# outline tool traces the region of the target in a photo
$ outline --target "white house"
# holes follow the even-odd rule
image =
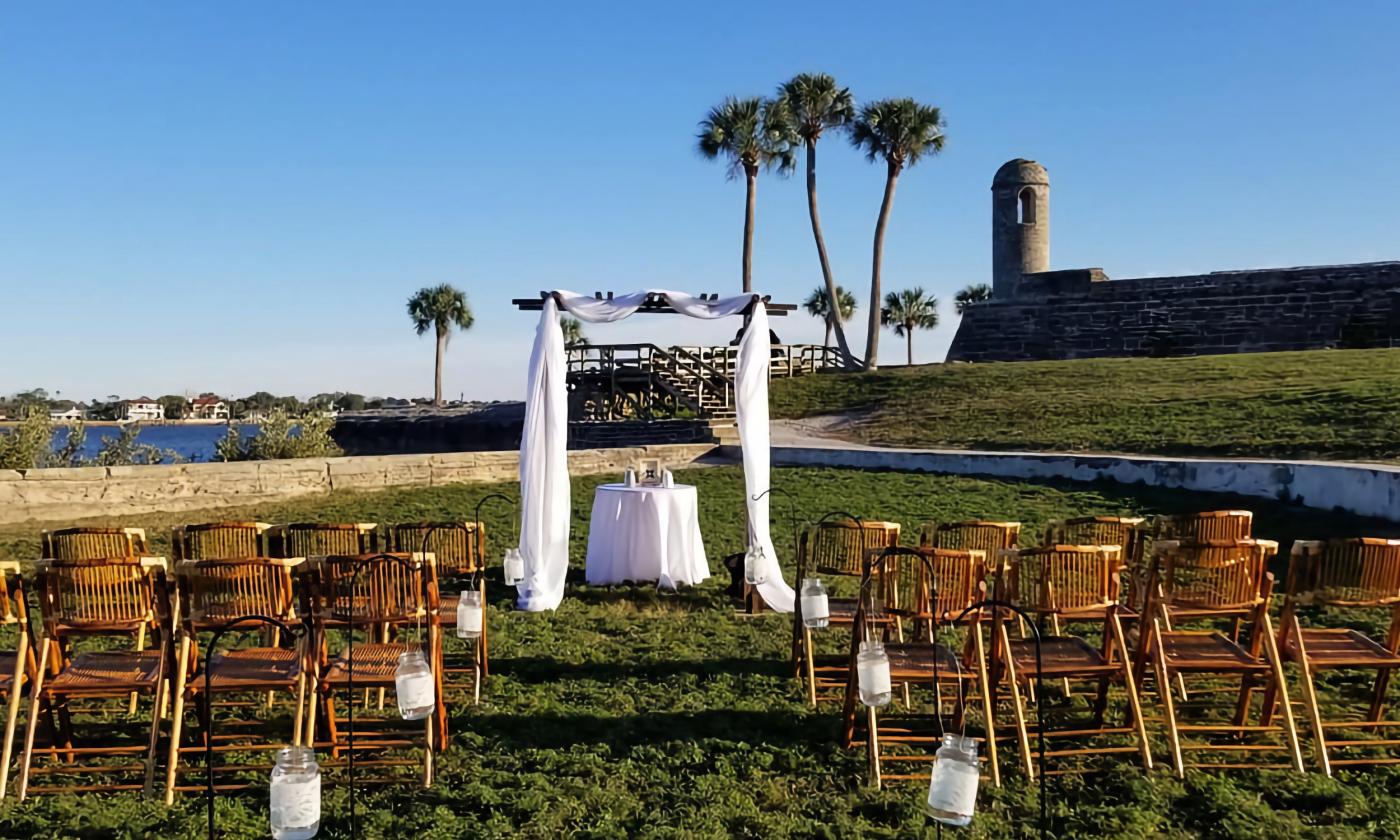
[[[75,404],[70,404],[65,408],[60,408],[56,407],[50,410],[50,416],[52,421],[69,423],[84,420],[87,414],[87,407],[79,402]]]
[[[123,402],[121,412],[121,419],[133,421],[156,421],[164,419],[164,410],[160,403],[147,397],[141,397],[136,399],[127,400]]]
[[[229,408],[226,402],[214,394],[203,394],[190,400],[190,419],[205,420],[227,421],[230,416]]]

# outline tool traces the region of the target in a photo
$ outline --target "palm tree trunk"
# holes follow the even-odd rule
[[[878,366],[878,348],[880,324],[881,296],[881,267],[884,238],[900,169],[898,164],[889,162],[887,172],[887,181],[874,235],[872,266],[871,291],[868,318],[868,330],[865,357],[865,370],[875,370]]]
[[[912,366],[912,343],[913,327],[909,326],[906,330],[907,350],[907,366]]]
[[[742,280],[744,293],[752,292],[752,252],[755,217],[757,166],[745,168],[746,180],[746,202],[742,264]]]
[[[830,349],[833,328],[832,318],[829,314],[825,320],[825,327],[824,350]]]
[[[448,334],[446,330],[439,327],[437,331],[435,366],[434,397],[434,405],[442,406],[442,378],[444,357]]]
[[[830,345],[833,326],[843,367],[852,369],[858,366],[857,360],[852,356],[839,319],[840,312],[837,288],[827,254],[819,216],[816,181],[816,138],[808,138],[806,144],[806,162],[807,166],[806,183],[810,219],[827,293],[829,315],[827,325],[826,346]]]

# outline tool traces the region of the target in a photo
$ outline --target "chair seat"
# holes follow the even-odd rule
[[[1081,638],[1070,636],[1047,636],[1041,640],[1040,671],[1041,676],[1068,676],[1103,671],[1116,671],[1122,667],[1118,664],[1107,662],[1100,651]],[[1012,639],[1010,643],[1010,652],[1019,677],[1020,675],[1035,677],[1037,664],[1036,645],[1034,639]]]
[[[891,643],[884,646],[885,652],[890,661],[891,677],[898,680],[932,679],[936,668],[939,678],[970,678],[976,675],[963,663],[958,655],[944,645],[932,645],[921,643]]]
[[[1400,656],[1393,655],[1380,644],[1361,632],[1345,628],[1302,628],[1302,637],[1310,667],[1317,668],[1348,667],[1400,667]],[[1292,661],[1297,661],[1298,649],[1295,641],[1291,636],[1284,655]]]
[[[1255,658],[1245,649],[1220,632],[1212,631],[1166,631],[1161,634],[1160,639],[1169,669],[1176,671],[1195,671],[1211,673],[1228,672],[1266,671],[1270,666],[1260,658]]]
[[[209,684],[212,691],[219,692],[294,687],[301,672],[301,661],[296,651],[279,648],[246,648],[226,651],[215,655],[209,664]],[[205,674],[197,674],[190,680],[189,688],[197,692],[205,689]]]
[[[342,651],[338,657],[331,662],[322,680],[323,685],[342,686],[351,681],[357,686],[370,687],[390,687],[394,685],[394,674],[400,655],[411,650],[421,650],[422,646],[416,643],[368,643],[353,645],[353,659],[347,658],[347,651]]]
[[[58,675],[44,685],[44,689],[58,694],[111,692],[118,694],[133,690],[154,689],[160,672],[161,654],[154,650],[144,651],[110,651],[81,653]]]

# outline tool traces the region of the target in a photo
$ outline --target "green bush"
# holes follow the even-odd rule
[[[138,442],[139,424],[124,425],[119,435],[104,440],[97,455],[92,459],[82,457],[87,431],[81,421],[71,427],[65,443],[55,451],[53,447],[54,425],[47,410],[41,406],[29,406],[14,431],[0,434],[0,469],[30,469],[56,467],[113,466],[177,463],[186,460],[176,452]]]
[[[255,436],[244,438],[237,427],[230,425],[223,439],[216,444],[216,457],[222,461],[266,460],[334,456],[343,454],[329,434],[334,420],[326,413],[312,412],[295,418],[283,409],[277,408],[270,412]]]

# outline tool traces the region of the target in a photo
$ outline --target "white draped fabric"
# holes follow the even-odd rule
[[[736,414],[744,468],[751,545],[762,548],[767,565],[765,582],[757,587],[766,604],[782,613],[793,609],[794,592],[782,578],[769,527],[770,446],[768,404],[770,344],[767,313],[760,299],[751,294],[710,301],[667,290],[650,290],[602,300],[561,289],[545,299],[531,356],[527,382],[526,409],[520,452],[521,520],[520,550],[525,562],[525,578],[518,588],[518,608],[530,611],[555,610],[562,600],[568,563],[570,488],[566,454],[567,432],[566,358],[559,318],[559,306],[582,321],[598,324],[620,320],[636,312],[651,294],[661,295],[677,311],[694,318],[713,319],[740,314],[753,303],[753,312],[739,344],[736,389]]]
[[[697,489],[692,485],[656,486],[628,486],[624,484],[607,484],[597,487],[591,516],[584,577],[591,585],[609,585],[627,582],[656,581],[659,588],[674,589],[679,585],[694,586],[709,578],[710,572],[699,525]]]

